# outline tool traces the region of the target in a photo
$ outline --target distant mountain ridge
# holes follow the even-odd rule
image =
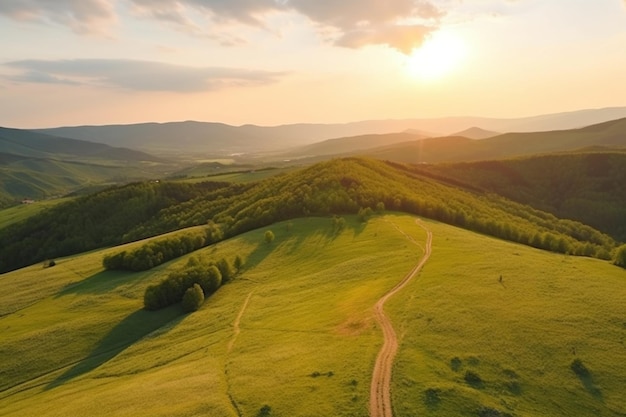
[[[463,137],[471,139],[485,139],[500,135],[502,133],[491,131],[486,130],[478,127],[472,127],[456,133],[448,136],[456,136]]]
[[[33,130],[36,132],[130,148],[151,152],[176,153],[185,150],[189,152],[198,152],[218,154],[281,151],[295,147],[308,145],[330,139],[405,131],[412,129],[431,132],[437,136],[443,136],[474,127],[499,132],[523,132],[578,128],[626,116],[626,107],[592,109],[520,118],[507,119],[478,117],[456,117],[421,119],[391,120],[373,120],[339,124],[317,124],[309,123],[274,126],[261,126],[251,125],[233,126],[221,123],[192,121],[163,123],[148,123],[124,125],[86,126],[64,127]]]
[[[415,141],[395,144],[367,151],[367,155],[377,158],[412,163],[431,163],[473,161],[499,159],[528,155],[570,151],[592,147],[621,148],[626,147],[626,118],[601,123],[578,129],[523,133],[508,133],[481,140],[474,140],[456,136],[423,139]]]
[[[109,145],[51,135],[25,130],[0,127],[0,152],[15,155],[26,157],[49,158],[72,157],[135,161],[157,161],[161,159],[140,151],[109,146]]]

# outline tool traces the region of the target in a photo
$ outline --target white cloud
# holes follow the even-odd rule
[[[115,21],[114,1],[108,0],[1,0],[0,5],[0,15],[4,15],[17,20],[41,22],[53,22],[67,26],[77,33],[83,34],[104,32],[109,25]]]
[[[266,27],[269,15],[275,13],[297,13],[308,18],[321,33],[328,33],[329,28],[336,35],[330,38],[321,36],[336,45],[355,48],[371,44],[382,44],[409,53],[408,45],[418,46],[422,41],[425,33],[436,30],[438,20],[444,13],[432,0],[267,0],[1,0],[0,13],[14,19],[42,22],[54,22],[65,25],[78,33],[104,32],[116,19],[116,6],[126,6],[137,17],[159,21],[171,27],[196,35],[209,37],[224,45],[236,45],[245,42],[237,34],[237,25],[245,25],[273,31],[278,28]]]
[[[93,59],[79,59],[75,60],[27,60],[8,62],[3,65],[21,71],[16,75],[9,78],[14,81],[23,82],[78,84],[118,88],[137,91],[159,91],[190,92],[207,91],[239,86],[249,86],[270,84],[275,82],[285,75],[284,73],[217,67],[196,67],[182,66],[150,61]]]

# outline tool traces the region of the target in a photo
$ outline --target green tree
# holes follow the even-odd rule
[[[219,270],[221,274],[222,279],[222,283],[226,283],[227,282],[233,277],[234,273],[233,267],[231,265],[225,258],[223,258],[218,261],[216,265]]]
[[[236,272],[239,272],[243,266],[243,260],[240,255],[237,255],[234,260],[234,267],[236,270]]]
[[[626,268],[626,244],[622,245],[616,249],[615,254],[614,264],[623,268]]]
[[[270,230],[268,230],[267,232],[266,230],[264,237],[265,241],[267,244],[271,244],[274,241],[275,237],[274,233]]]
[[[182,300],[182,306],[185,312],[190,312],[197,311],[203,303],[205,298],[204,293],[202,289],[198,284],[194,284],[194,285],[186,290]]]

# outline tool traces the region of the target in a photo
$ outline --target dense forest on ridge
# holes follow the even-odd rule
[[[420,172],[436,174],[438,178],[453,179],[457,184],[464,183],[488,192],[493,192],[515,201],[552,213],[557,217],[577,220],[610,235],[617,240],[626,242],[626,186],[626,153],[599,149],[594,151],[560,154],[553,154],[511,159],[447,164],[421,165],[415,169]]]

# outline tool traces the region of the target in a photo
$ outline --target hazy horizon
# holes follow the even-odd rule
[[[351,1],[336,3],[305,1],[218,2],[213,0],[185,0],[159,3],[159,8],[140,0],[86,0],[79,2],[26,1],[0,4],[0,125],[17,128],[41,128],[63,126],[125,124],[194,120],[239,125],[273,126],[298,123],[347,123],[368,120],[463,117],[515,118],[625,105],[626,85],[622,80],[626,67],[626,2],[622,0],[599,2],[557,0],[553,2],[496,0],[455,2],[448,0]]]

